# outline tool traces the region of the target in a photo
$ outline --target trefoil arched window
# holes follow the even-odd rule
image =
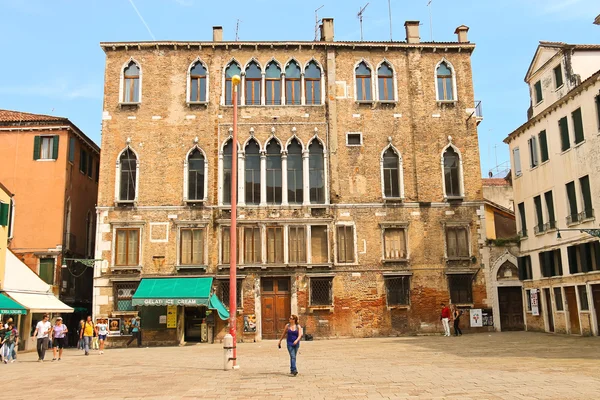
[[[190,201],[200,201],[204,200],[205,194],[205,160],[204,156],[200,150],[196,147],[188,157],[187,163],[188,169],[188,194],[187,199]]]
[[[137,169],[137,158],[131,149],[127,148],[121,155],[119,160],[120,166],[119,201],[132,202],[136,199]]]
[[[271,61],[267,66],[266,71],[265,82],[266,90],[265,88],[266,101],[266,105],[281,105],[281,70],[279,66],[275,61]]]
[[[299,66],[296,61],[292,60],[287,66],[285,70],[286,74],[285,76],[286,92],[286,105],[301,105],[301,71]]]
[[[310,195],[310,203],[321,204],[325,203],[325,180],[324,157],[324,151],[323,147],[319,141],[315,139],[312,142],[309,147],[309,173]]]
[[[190,102],[207,102],[207,71],[204,65],[198,60],[191,69],[190,72]]]
[[[259,146],[255,140],[251,140],[246,146],[245,153],[245,204],[260,204],[261,192],[260,154],[260,150]]]
[[[356,101],[370,101],[373,99],[372,95],[371,74],[371,70],[364,61],[359,63],[355,70],[356,90]]]
[[[383,62],[379,67],[377,71],[378,83],[378,95],[380,101],[395,101],[395,90],[393,80],[393,72],[389,64]]]
[[[452,70],[446,62],[441,62],[437,68],[436,72],[437,92],[437,101],[454,101],[453,75]]]
[[[253,61],[247,65],[245,72],[245,105],[261,105],[261,90],[262,72],[257,62]]]
[[[305,70],[305,99],[307,105],[317,105],[321,104],[321,71],[319,67],[315,61],[310,61]]]
[[[241,69],[239,65],[234,61],[227,66],[225,73],[225,94],[224,105],[233,105],[232,78],[233,76],[241,74]],[[240,97],[238,92],[238,104],[240,104]]]

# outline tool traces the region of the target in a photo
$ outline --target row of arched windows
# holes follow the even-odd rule
[[[233,105],[232,76],[239,75],[242,79],[238,100],[239,105],[319,105],[324,103],[324,89],[323,70],[317,61],[311,60],[302,69],[300,64],[293,59],[287,62],[284,67],[274,59],[267,63],[263,71],[259,62],[253,59],[242,69],[239,63],[233,60],[226,65],[223,74],[224,91],[222,98],[222,105]],[[382,61],[376,69],[376,73],[367,61],[362,60],[355,67],[355,99],[360,102],[371,102],[376,99],[381,102],[393,102],[397,100],[396,82],[394,69],[388,61]],[[208,102],[209,74],[206,64],[198,58],[189,66],[187,98],[188,103],[204,103]],[[454,70],[451,64],[443,58],[435,68],[435,77],[436,99],[440,101],[456,101],[456,92]],[[121,99],[125,103],[139,103],[141,98],[141,67],[135,60],[130,59],[124,67],[122,77],[123,82]]]
[[[328,204],[326,161],[327,154],[322,142],[316,137],[304,148],[298,138],[293,137],[284,145],[274,136],[266,144],[263,150],[256,138],[250,137],[238,154],[238,172],[243,175],[238,180],[238,205]],[[188,202],[205,201],[207,197],[207,181],[208,165],[205,153],[196,145],[189,151],[184,164],[184,200]],[[382,194],[385,199],[404,199],[402,156],[399,151],[390,143],[383,151],[380,159],[381,171]],[[139,165],[137,154],[128,146],[119,156],[117,164],[117,177],[116,200],[121,203],[134,202],[137,198],[137,191],[139,172]],[[444,192],[445,198],[462,197],[464,192],[461,159],[457,149],[450,143],[442,154],[442,161]],[[231,204],[232,156],[233,141],[229,139],[224,143],[219,159],[219,204]]]

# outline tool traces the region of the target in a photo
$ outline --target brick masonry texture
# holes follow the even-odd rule
[[[326,103],[318,106],[240,106],[238,140],[241,145],[251,136],[250,128],[263,149],[273,134],[285,144],[295,133],[305,147],[316,134],[325,143],[330,203],[315,217],[309,206],[270,206],[238,207],[238,223],[255,222],[307,225],[322,222],[329,227],[330,267],[285,266],[239,269],[243,276],[243,314],[256,314],[260,325],[260,277],[290,276],[292,284],[292,312],[297,312],[308,331],[320,336],[369,336],[440,332],[439,311],[441,301],[449,302],[447,271],[452,268],[471,272],[479,268],[480,210],[482,195],[476,122],[469,115],[474,103],[470,51],[434,51],[430,48],[391,48],[345,47],[277,46],[217,46],[191,49],[169,46],[145,49],[105,46],[106,58],[103,133],[98,224],[102,233],[96,255],[106,260],[102,278],[96,282],[97,295],[109,298],[104,304],[96,304],[96,313],[109,314],[113,312],[111,277],[183,275],[176,270],[178,221],[195,221],[206,226],[207,269],[196,273],[207,276],[228,275],[228,268],[219,264],[220,228],[229,221],[226,208],[218,204],[218,156],[232,122],[232,107],[221,105],[223,69],[234,58],[242,67],[254,57],[263,67],[274,58],[282,65],[292,58],[304,65],[314,58],[324,70]],[[363,58],[374,68],[385,59],[395,70],[398,101],[393,104],[358,104],[354,99],[354,67]],[[206,204],[192,207],[184,203],[184,161],[196,138],[208,161],[208,192]],[[140,273],[113,270],[113,226],[142,223]],[[128,139],[139,160],[139,194],[135,206],[115,206],[116,163],[119,153],[126,148]],[[401,202],[388,203],[382,200],[380,161],[384,148],[391,142],[402,156],[405,199]],[[442,151],[450,142],[461,152],[464,183],[464,200],[450,203],[444,200],[441,159]],[[383,263],[382,222],[406,223],[409,261],[401,263]],[[451,264],[445,260],[445,222],[469,225],[472,260]],[[140,106],[119,106],[120,71],[132,57],[142,66],[142,96]],[[209,101],[207,105],[186,105],[186,72],[198,56],[209,69]],[[410,307],[388,308],[383,272],[411,272]],[[350,266],[333,263],[337,240],[334,227],[338,222],[355,224],[358,261]],[[456,75],[458,102],[440,105],[435,98],[435,67],[444,57],[453,65]],[[320,273],[333,274],[333,307],[323,310],[309,307],[310,276]],[[473,281],[473,307],[487,307],[485,274],[477,273]],[[168,242],[150,242],[150,223],[167,223]],[[346,132],[362,132],[363,146],[346,147]],[[219,335],[224,334],[224,323],[218,322]],[[154,257],[164,257],[164,264],[156,263]]]

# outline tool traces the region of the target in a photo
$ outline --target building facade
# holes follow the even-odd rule
[[[0,181],[0,290],[2,289],[4,280],[6,260],[6,254],[8,247],[9,240],[12,238],[13,224],[13,200],[12,202],[13,194]]]
[[[520,245],[519,270],[524,288],[525,323],[528,330],[587,335],[600,335],[600,246],[596,231],[585,230],[598,228],[594,209],[600,196],[600,168],[598,151],[600,126],[600,46],[541,42],[534,57],[525,80],[530,87],[533,116],[504,140],[510,146],[517,224],[521,238]]]
[[[93,270],[79,263],[63,262],[65,258],[76,259],[93,258],[95,246],[95,210],[98,188],[99,160],[99,147],[66,118],[4,110],[0,110],[0,180],[15,193],[12,199],[14,222],[9,249],[44,281],[52,287],[52,291],[63,301],[78,311],[67,317],[66,322],[71,323],[70,318],[80,318],[91,312]]]
[[[141,279],[153,277],[214,277],[214,291],[228,304],[231,161],[232,145],[238,147],[238,299],[240,339],[257,340],[277,337],[291,314],[298,314],[307,332],[317,337],[355,337],[441,331],[440,302],[451,302],[466,308],[486,307],[486,286],[480,263],[481,221],[483,210],[477,131],[480,116],[475,111],[470,57],[475,46],[467,40],[467,26],[457,28],[458,42],[426,43],[419,40],[418,22],[406,22],[407,42],[334,42],[332,19],[324,19],[319,42],[225,42],[220,28],[213,28],[213,42],[101,43],[106,55],[103,133],[96,258],[104,259],[95,279],[95,314],[126,321],[140,314],[145,338],[158,344],[197,340],[197,326],[213,323],[216,338],[224,332],[225,322],[211,317],[210,310],[178,306],[176,327],[165,327],[166,307],[133,307],[131,299]],[[241,74],[238,144],[231,141],[233,115],[231,77]]]

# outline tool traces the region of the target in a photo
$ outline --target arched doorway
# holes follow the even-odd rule
[[[524,330],[525,327],[524,322],[523,308],[522,289],[522,285],[519,279],[518,268],[510,260],[505,260],[498,268],[494,278],[498,289],[498,301],[500,321],[500,327],[502,331],[513,331]]]

